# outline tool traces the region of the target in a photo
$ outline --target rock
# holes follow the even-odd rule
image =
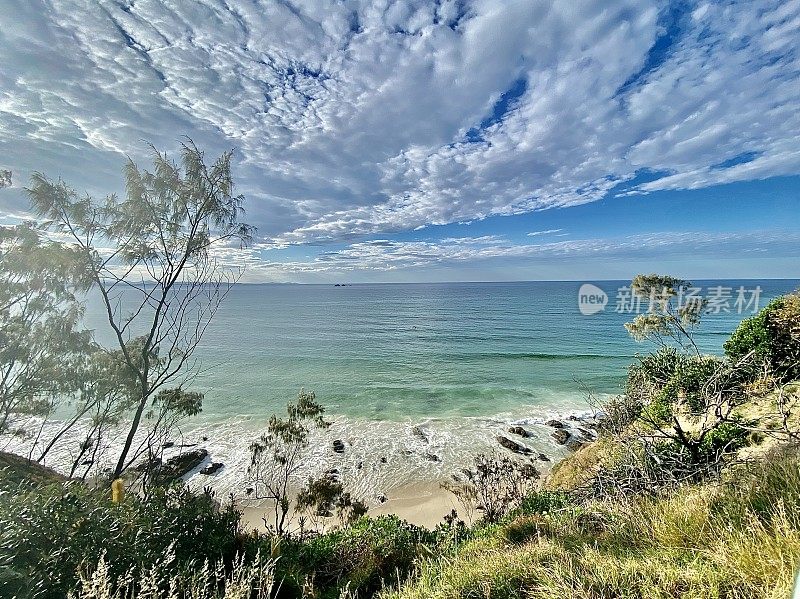
[[[212,462],[200,470],[200,474],[207,475],[211,475],[215,473],[222,468],[224,464],[217,462]]]
[[[558,444],[564,445],[570,437],[570,434],[566,430],[559,428],[552,433],[552,436]]]
[[[245,493],[248,495],[252,495],[254,492],[254,487],[248,487],[245,489]]]
[[[202,436],[201,438],[203,442],[205,442],[209,440],[210,439],[206,436]]]
[[[333,441],[333,451],[337,453],[344,453],[345,449],[345,445],[343,441],[339,439]]]
[[[333,468],[324,472],[324,476],[330,479],[335,480],[339,477],[340,473],[338,469],[337,468]]]
[[[165,462],[155,469],[154,476],[156,480],[164,482],[178,479],[198,467],[208,456],[208,451],[204,449],[195,449],[170,458]]]
[[[578,431],[585,437],[589,440],[594,440],[595,438],[595,434],[591,431],[587,429],[580,427],[578,427]]]
[[[563,429],[565,425],[560,421],[555,419],[552,419],[545,422],[545,425],[555,428],[559,429]]]
[[[577,451],[587,444],[576,439],[570,439],[566,444],[567,448],[573,452]]]
[[[363,461],[359,461],[356,465],[356,469],[359,470],[361,470],[363,467]]]
[[[573,414],[572,414],[568,416],[568,420],[573,421],[579,421],[580,419],[579,417]]]
[[[537,457],[538,460],[548,462],[550,461],[550,458],[546,455],[543,453],[539,453]]]
[[[163,449],[167,449],[171,448],[175,446],[175,443],[172,441],[166,441],[162,446]]]
[[[505,448],[516,453],[525,454],[529,454],[533,452],[525,446],[510,439],[501,435],[497,436],[497,440],[500,445]]]
[[[418,438],[423,442],[427,444],[429,441],[427,434],[418,426],[414,426],[412,429],[412,434]]]
[[[384,464],[387,463],[387,459],[386,456],[381,456],[380,461],[380,462]]]
[[[425,458],[433,462],[440,462],[441,458],[437,455],[434,454],[430,452],[425,453]]]
[[[385,495],[381,494],[377,499],[379,503],[384,503],[389,500],[388,499]]]
[[[531,436],[529,432],[520,426],[513,426],[508,429],[509,433],[515,434],[520,436],[526,438]]]

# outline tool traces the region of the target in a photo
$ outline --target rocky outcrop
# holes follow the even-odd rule
[[[345,445],[343,441],[339,439],[337,439],[333,441],[333,451],[337,453],[344,453],[345,449]]]
[[[514,434],[526,438],[531,436],[529,432],[520,426],[513,426],[508,429],[508,433]]]
[[[181,478],[199,466],[208,456],[208,451],[205,449],[195,449],[172,457],[160,464],[154,464],[152,468],[152,475],[155,480],[161,482],[167,482]]]
[[[503,447],[513,452],[525,455],[532,453],[531,449],[504,436],[501,435],[497,437],[498,443]]]
[[[552,433],[552,437],[554,438],[557,443],[562,445],[566,444],[570,437],[570,433],[562,428],[558,428]]]
[[[552,419],[545,422],[545,425],[555,428],[559,429],[563,429],[565,427],[564,423],[560,421],[555,419]]]
[[[412,434],[424,443],[426,444],[429,443],[429,439],[427,435],[421,427],[415,425],[412,429]]]
[[[207,475],[207,476],[215,474],[218,471],[225,465],[219,462],[212,462],[200,470],[200,474]]]

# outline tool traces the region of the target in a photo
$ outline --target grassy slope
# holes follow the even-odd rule
[[[800,556],[800,450],[780,450],[767,438],[745,455],[761,458],[758,462],[734,467],[721,484],[686,487],[668,498],[631,500],[627,503],[600,503],[584,508],[568,508],[546,514],[523,515],[487,531],[482,538],[468,542],[453,557],[430,561],[421,568],[419,577],[385,596],[393,599],[452,598],[539,598],[564,597],[589,598],[611,597],[650,598],[683,597],[713,598],[788,597]],[[547,483],[552,488],[570,488],[581,482],[614,448],[608,440],[585,447],[559,465]],[[748,407],[746,416],[761,419],[771,398],[762,398]]]

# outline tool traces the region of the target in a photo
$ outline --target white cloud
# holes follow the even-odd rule
[[[550,235],[562,232],[561,227],[556,229],[551,229],[543,230],[528,232],[526,236],[533,237],[545,235]]]
[[[662,2],[570,2],[473,0],[457,1],[388,0],[331,2],[247,0],[164,1],[0,0],[0,167],[11,168],[19,182],[36,168],[96,193],[118,189],[122,152],[142,160],[143,138],[169,148],[185,133],[210,152],[239,147],[237,176],[249,200],[249,214],[270,247],[374,235],[595,201],[643,169],[662,175],[634,190],[641,193],[800,173],[798,90],[800,83],[800,0],[700,3],[670,26],[672,11]],[[499,119],[492,118],[494,104],[521,80],[526,88]],[[6,189],[0,197],[5,212],[19,211],[25,205],[18,189]],[[735,165],[737,157],[748,153],[752,161]],[[668,39],[666,52],[654,52]]]
[[[595,238],[532,244],[504,243],[501,238],[489,239],[485,237],[444,239],[439,241],[407,241],[375,240],[352,243],[342,249],[325,252],[311,259],[280,261],[254,258],[251,249],[241,253],[234,263],[249,266],[247,277],[251,280],[296,281],[306,282],[328,274],[367,277],[396,271],[438,267],[442,266],[460,268],[501,262],[507,264],[535,265],[544,263],[624,260],[629,261],[652,257],[675,260],[703,257],[719,261],[743,257],[755,247],[760,251],[800,256],[800,233],[784,231],[762,231],[750,233],[715,233],[687,231],[639,235],[622,238]]]

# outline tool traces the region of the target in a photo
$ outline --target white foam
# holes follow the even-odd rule
[[[341,417],[328,417],[333,423],[327,430],[313,432],[305,456],[293,484],[298,487],[310,477],[335,469],[346,486],[354,495],[373,503],[381,496],[391,496],[392,489],[408,483],[434,483],[446,480],[471,464],[474,456],[480,453],[505,452],[497,442],[497,435],[504,435],[530,448],[534,454],[545,453],[553,462],[537,462],[537,468],[546,469],[569,452],[566,448],[557,444],[551,436],[553,429],[543,424],[550,418],[562,419],[567,426],[581,423],[569,421],[569,416],[586,416],[589,412],[573,409],[556,412],[540,407],[527,407],[507,413],[486,417],[431,418],[398,422]],[[199,490],[209,485],[221,497],[248,498],[250,454],[249,446],[266,426],[266,422],[253,417],[232,417],[215,422],[197,421],[173,439],[175,446],[164,451],[165,460],[189,446],[206,449],[209,454],[205,462],[184,477],[188,485]],[[65,436],[58,449],[48,456],[44,463],[67,475],[85,431],[82,424]],[[95,476],[110,467],[125,434],[109,435],[112,440],[90,471]],[[32,445],[32,438],[7,437],[5,450],[28,456]],[[44,423],[39,443],[45,443],[60,429],[59,422]],[[198,471],[211,461],[225,464],[216,474],[205,476]],[[531,436],[524,438],[507,433],[510,426],[524,426]],[[344,453],[333,452],[333,442],[337,438],[345,443]],[[27,430],[35,430],[40,422],[27,422]]]

